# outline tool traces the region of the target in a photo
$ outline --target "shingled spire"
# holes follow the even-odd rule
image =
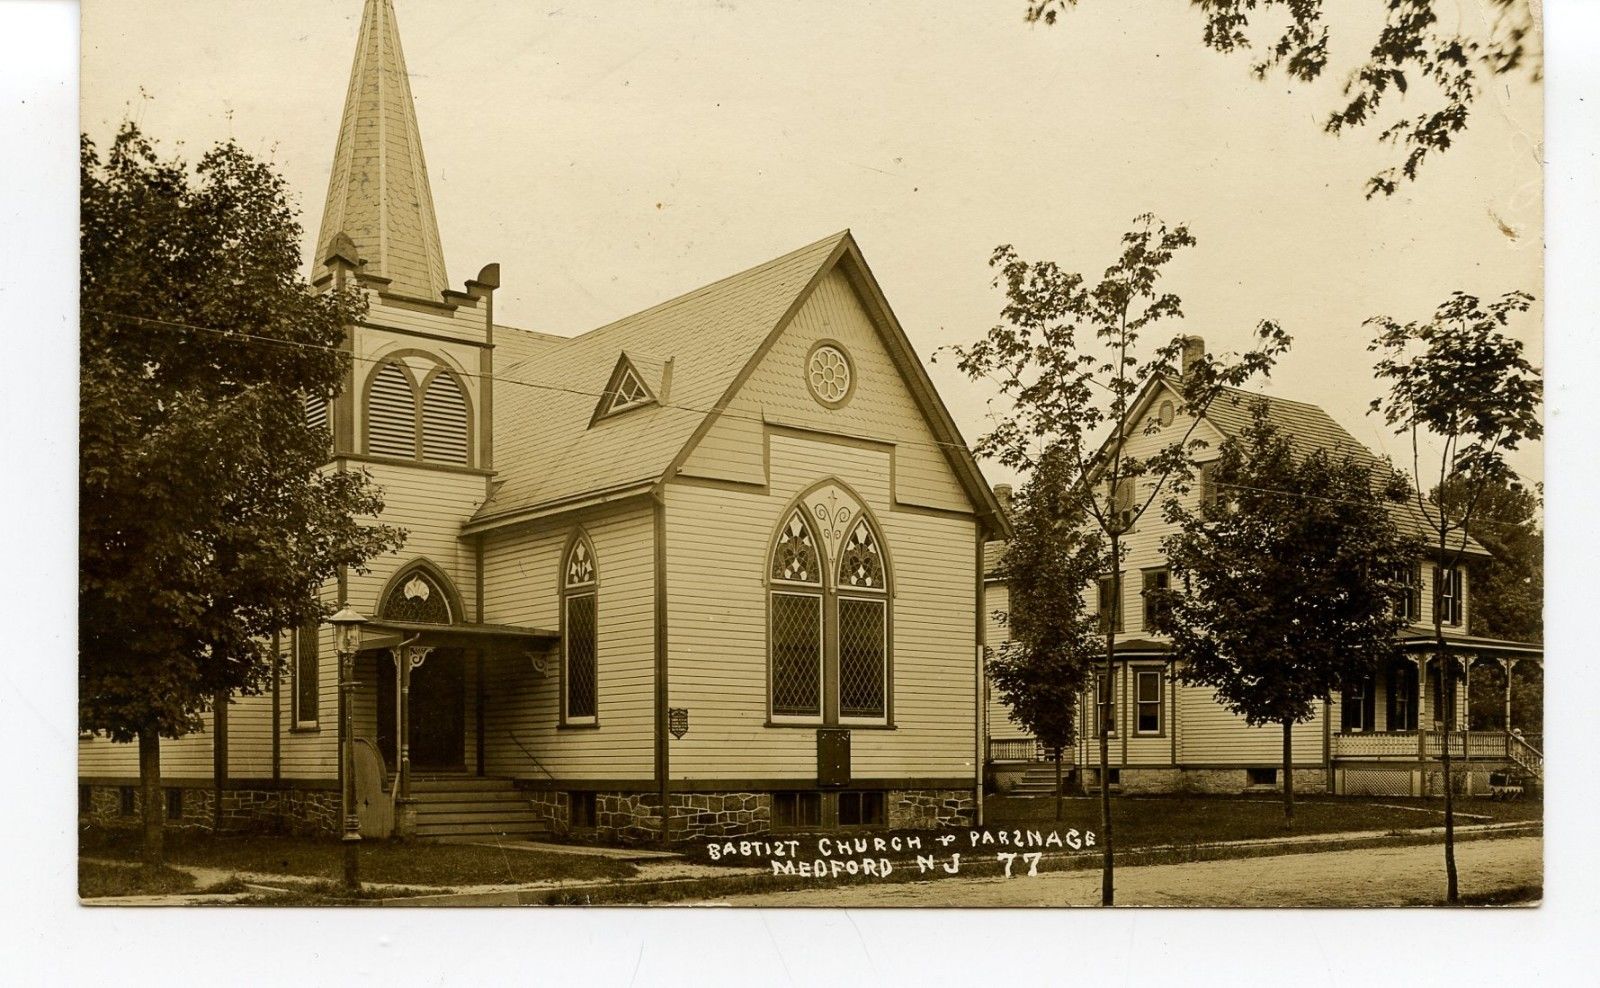
[[[366,0],[314,262],[314,278],[327,274],[325,263],[336,237],[342,232],[354,242],[364,263],[362,273],[390,279],[389,292],[437,301],[448,280],[411,92],[391,0]]]

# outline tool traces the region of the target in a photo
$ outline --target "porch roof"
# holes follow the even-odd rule
[[[1449,647],[1482,655],[1535,658],[1543,661],[1543,643],[1520,642],[1467,635],[1447,631],[1444,636],[1446,643]],[[1423,632],[1414,632],[1401,635],[1400,648],[1407,652],[1425,651],[1438,647],[1434,634]]]
[[[418,644],[442,647],[456,646],[473,647],[545,648],[558,642],[561,638],[558,632],[531,627],[477,623],[448,625],[375,619],[363,626],[362,650],[392,648],[409,639],[416,638]]]

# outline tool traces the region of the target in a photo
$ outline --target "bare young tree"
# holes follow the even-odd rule
[[[1160,321],[1182,318],[1180,297],[1160,289],[1161,278],[1175,254],[1197,242],[1185,226],[1169,227],[1151,214],[1142,214],[1122,237],[1120,254],[1098,279],[1064,271],[1052,261],[1027,262],[1010,246],[998,247],[991,259],[996,285],[1007,293],[1001,321],[972,345],[952,347],[959,368],[971,378],[991,380],[1010,407],[996,413],[996,425],[978,440],[976,452],[1028,475],[1056,458],[1072,469],[1074,508],[1103,539],[1102,573],[1111,577],[1114,599],[1120,599],[1120,564],[1127,550],[1123,537],[1155,501],[1171,476],[1188,477],[1200,442],[1193,437],[1199,414],[1223,391],[1269,369],[1291,341],[1276,323],[1265,319],[1254,328],[1255,347],[1228,365],[1195,353],[1183,374],[1177,373],[1186,338],[1180,334],[1153,348],[1145,342]],[[1159,380],[1178,390],[1186,410],[1196,416],[1186,430],[1151,455],[1137,456],[1127,449],[1139,395]],[[1114,901],[1114,848],[1109,779],[1108,724],[1101,724],[1099,757],[1101,790],[1102,904]],[[1116,625],[1108,622],[1104,632],[1104,671],[1109,682],[1114,666]],[[1131,494],[1141,479],[1149,488],[1142,497]]]

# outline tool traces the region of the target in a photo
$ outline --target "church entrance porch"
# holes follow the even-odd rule
[[[429,774],[467,772],[469,768],[468,738],[469,674],[467,651],[460,648],[435,648],[410,675],[408,749],[412,771]],[[378,748],[386,765],[399,768],[400,678],[392,668],[393,662],[380,655],[377,664],[376,688],[378,716],[376,726]]]

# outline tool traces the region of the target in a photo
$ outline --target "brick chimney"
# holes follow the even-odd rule
[[[1193,366],[1205,356],[1205,344],[1203,338],[1198,336],[1186,336],[1183,341],[1181,361],[1181,373],[1185,378],[1189,375]]]
[[[993,492],[1008,519],[1013,513],[1013,486],[1008,484],[998,484],[993,487]]]

